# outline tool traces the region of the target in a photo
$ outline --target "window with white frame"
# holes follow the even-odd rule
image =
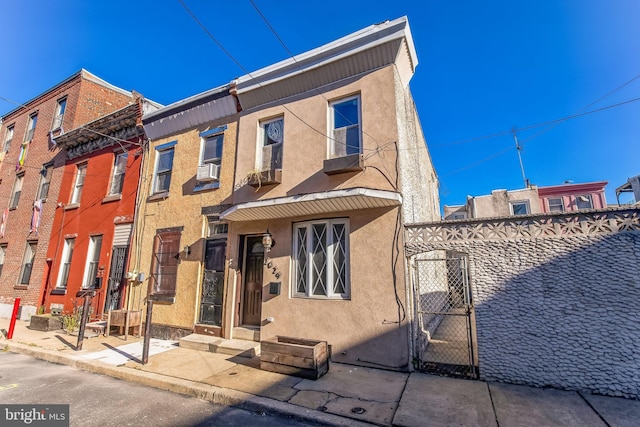
[[[32,140],[33,138],[37,122],[37,114],[32,114],[29,118],[27,129],[27,132],[26,132],[24,141],[27,142]]]
[[[34,242],[27,242],[24,254],[19,277],[19,284],[24,285],[28,285],[29,283],[35,257],[37,244]]]
[[[64,115],[66,108],[66,102],[67,102],[66,98],[59,99],[57,103],[55,112],[52,125],[52,130],[56,130],[62,128],[63,121]]]
[[[563,200],[560,196],[560,198],[548,198],[547,200],[549,212],[564,212],[564,207]]]
[[[349,252],[349,224],[347,219],[334,219],[321,221],[312,221],[294,224],[293,259],[294,270],[292,291],[294,297],[329,298],[349,298],[350,293]]]
[[[98,271],[98,267],[102,242],[102,235],[96,236],[91,236],[87,255],[87,259],[82,288],[89,288],[93,287]]]
[[[0,277],[1,275],[5,259],[6,249],[7,249],[7,245],[0,245]]]
[[[341,157],[349,155],[362,153],[360,100],[360,96],[353,96],[339,100],[330,103],[330,135],[331,139],[330,144],[330,158]]]
[[[21,174],[16,176],[16,180],[14,181],[14,185],[12,191],[9,207],[11,209],[15,209],[18,205],[20,199],[22,186],[23,182],[23,175]]]
[[[284,134],[284,117],[278,117],[278,118],[267,120],[260,122],[260,140],[259,142],[261,159],[259,159],[258,166],[262,170],[267,170],[282,169],[282,162]]]
[[[168,145],[164,145],[156,148],[156,156],[155,171],[153,183],[153,193],[169,192],[170,186],[174,154],[174,145],[166,146]]]
[[[8,152],[10,148],[12,141],[14,133],[14,125],[11,125],[6,128],[4,142],[3,146],[3,150],[4,152]]]
[[[65,289],[67,286],[69,275],[70,267],[72,259],[75,242],[75,238],[65,238],[64,245],[61,260],[60,269],[58,274],[58,278],[56,284],[56,288]]]
[[[586,195],[582,195],[576,196],[576,205],[577,209],[593,209],[592,196],[589,194]]]
[[[40,171],[40,178],[38,186],[38,192],[37,190],[36,200],[42,200],[46,199],[48,195],[51,177],[53,166],[52,164],[45,164]]]
[[[510,202],[510,207],[512,216],[513,215],[525,215],[530,213],[529,202],[527,201],[513,201],[515,202]]]
[[[219,166],[221,165],[222,149],[223,151],[224,133],[212,135],[203,138],[201,165],[214,163]]]
[[[121,153],[116,155],[111,180],[109,195],[117,195],[122,193],[127,162],[128,158],[128,153]]]
[[[72,193],[71,202],[73,204],[80,203],[82,192],[84,185],[86,175],[87,165],[83,164],[77,166],[76,175],[73,189]]]

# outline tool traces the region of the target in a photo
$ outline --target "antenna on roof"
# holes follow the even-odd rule
[[[521,155],[521,151],[523,147],[519,144],[517,136],[517,132],[515,128],[511,130],[515,141],[517,153],[518,155],[523,180],[526,188],[530,188],[530,183],[528,178],[527,180],[525,173],[522,159]]]

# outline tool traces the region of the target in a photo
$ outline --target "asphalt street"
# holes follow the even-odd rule
[[[237,408],[223,406],[165,391],[126,382],[100,375],[89,373],[62,365],[57,365],[9,352],[0,352],[0,404],[70,404],[70,426],[96,427],[123,426],[259,426],[281,426],[302,427],[310,424],[269,414],[257,413]]]

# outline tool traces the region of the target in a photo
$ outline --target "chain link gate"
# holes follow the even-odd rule
[[[475,326],[472,295],[469,284],[468,261],[466,254],[441,250],[416,255],[413,260],[414,286],[418,325],[414,365],[417,370],[434,374],[478,379],[477,351],[475,347]]]

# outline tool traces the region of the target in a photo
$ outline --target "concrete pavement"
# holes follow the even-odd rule
[[[640,401],[592,395],[569,391],[447,378],[417,373],[403,373],[332,363],[328,374],[315,381],[259,370],[259,358],[245,358],[181,348],[171,342],[154,340],[147,365],[140,364],[142,344],[140,338],[116,336],[85,339],[82,351],[74,351],[77,338],[60,331],[41,332],[28,329],[28,322],[18,320],[12,341],[0,337],[0,349],[26,354],[45,360],[218,403],[257,411],[277,413],[310,423],[337,426],[380,425],[417,426],[636,426],[640,424]],[[8,329],[9,320],[0,318],[0,329]]]

